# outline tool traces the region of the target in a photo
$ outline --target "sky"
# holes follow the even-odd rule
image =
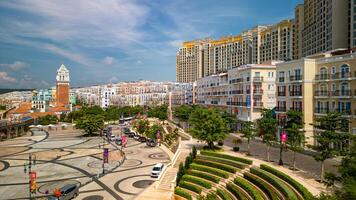
[[[182,42],[207,37],[218,38],[225,35],[237,34],[254,26],[272,24],[284,19],[292,19],[294,15],[294,7],[303,0],[171,0],[53,0],[0,0],[0,88],[46,88],[54,86],[56,71],[62,63],[70,70],[71,80],[71,86],[84,86],[125,81],[144,80],[175,81],[175,56]]]

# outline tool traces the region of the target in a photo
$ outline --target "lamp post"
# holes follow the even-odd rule
[[[287,137],[287,135],[285,131],[284,132],[285,120],[284,118],[281,122],[280,131],[279,139],[280,143],[280,154],[279,163],[277,164],[282,165],[283,165],[282,155],[283,149],[283,145],[285,141],[286,143]]]
[[[36,163],[36,156],[31,154],[30,152],[29,157],[29,161],[27,165],[26,164],[25,162],[24,167],[24,173],[27,173],[27,168],[28,170],[28,174],[30,179],[29,182],[29,199],[32,199],[32,195],[31,184],[33,180],[31,179],[32,171],[32,165],[35,165]]]

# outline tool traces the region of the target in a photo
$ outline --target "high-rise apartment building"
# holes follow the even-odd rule
[[[296,9],[296,18],[298,21],[295,26],[298,24],[295,35],[302,36],[297,38],[302,44],[302,57],[307,56],[340,48],[349,48],[349,26],[350,22],[349,17],[349,6],[350,8],[349,0],[304,0],[304,5],[298,5]],[[300,54],[298,52],[298,58],[300,58]],[[299,44],[298,42],[294,42],[295,44]]]
[[[350,16],[350,24],[349,28],[350,36],[350,47],[352,48],[356,48],[356,0],[349,0],[350,2],[350,10],[349,8]]]
[[[302,37],[303,39],[302,31],[304,28],[304,4],[300,4],[296,6],[295,10],[295,14],[293,30],[293,59],[298,59],[302,57]]]

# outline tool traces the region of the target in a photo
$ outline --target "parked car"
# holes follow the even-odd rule
[[[117,145],[122,145],[122,139],[121,138],[117,138],[115,141]]]
[[[124,133],[126,134],[131,132],[129,128],[128,127],[124,127],[123,130]]]
[[[148,138],[146,142],[146,145],[150,147],[154,147],[158,144],[155,142],[156,141],[150,138]]]
[[[151,172],[151,177],[155,178],[159,177],[159,176],[163,169],[164,165],[161,163],[157,163],[159,164],[156,164],[153,168]]]
[[[142,143],[147,141],[147,138],[143,136],[140,136],[138,140],[138,141]]]
[[[110,141],[115,141],[116,140],[116,136],[114,135],[110,135],[110,139],[109,137]]]
[[[135,134],[133,138],[136,140],[137,140],[141,137],[140,136],[139,134]]]
[[[67,185],[66,185],[61,188],[60,187],[61,194],[62,195],[58,198],[53,195],[48,197],[48,200],[69,200],[77,197],[79,193],[79,187],[75,184],[69,184]]]
[[[137,134],[135,132],[131,132],[126,135],[131,138],[132,138]]]

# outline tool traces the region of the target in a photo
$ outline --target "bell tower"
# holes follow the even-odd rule
[[[56,84],[56,100],[57,106],[64,106],[69,104],[69,85],[70,81],[69,70],[62,64],[58,70],[57,69]]]

